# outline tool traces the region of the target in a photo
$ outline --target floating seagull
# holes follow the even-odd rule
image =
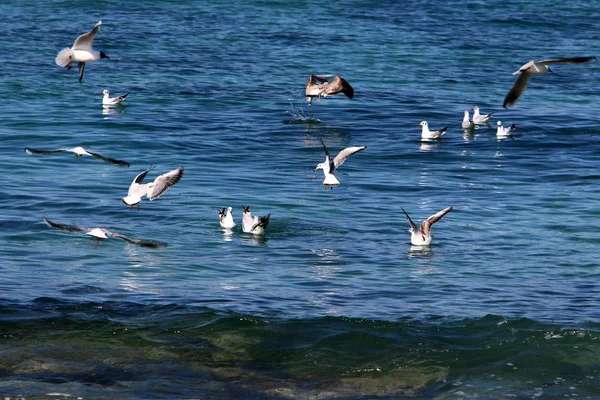
[[[469,114],[469,110],[464,110],[464,115],[461,126],[462,126],[463,129],[470,129],[474,127],[474,123],[470,118]]]
[[[512,107],[518,100],[524,92],[532,75],[542,75],[552,71],[548,65],[549,64],[578,64],[591,62],[596,60],[596,57],[575,57],[573,58],[549,59],[538,61],[529,61],[512,74],[515,75],[519,75],[511,89],[504,100],[503,107],[506,108]]]
[[[435,131],[430,131],[428,125],[429,124],[425,121],[420,122],[422,123],[417,124],[418,126],[422,126],[422,130],[421,137],[424,140],[438,139],[439,138],[447,131],[447,127],[444,127],[443,129]]]
[[[443,216],[452,211],[453,207],[449,207],[444,209],[429,217],[421,223],[420,227],[415,224],[404,209],[402,207],[402,210],[406,216],[411,227],[411,228],[407,231],[411,233],[411,245],[429,245],[432,240],[434,235],[431,235],[430,232],[433,224],[440,220]]]
[[[119,233],[110,231],[103,228],[90,228],[73,226],[63,225],[53,222],[44,217],[43,218],[44,222],[49,226],[56,229],[73,232],[84,232],[92,237],[90,241],[96,238],[97,242],[94,247],[98,247],[100,240],[106,239],[110,237],[118,238],[142,247],[155,248],[164,247],[168,245],[166,243],[133,239],[127,237]]]
[[[25,151],[29,154],[49,154],[61,152],[71,152],[75,154],[75,156],[80,157],[85,155],[88,156],[92,156],[103,160],[103,161],[121,166],[129,167],[130,164],[127,162],[103,156],[98,153],[83,148],[79,146],[72,148],[62,148],[50,150],[42,150],[25,147]]]
[[[341,93],[345,94],[349,98],[353,98],[354,90],[346,80],[338,76],[334,77],[330,83],[327,79],[330,76],[324,76],[310,75],[308,79],[305,94],[309,106],[311,105],[313,97],[317,97],[319,103],[321,97],[325,97],[331,95],[335,95]]]
[[[479,107],[474,105],[473,109],[474,113],[473,114],[473,123],[477,125],[479,125],[488,124],[489,120],[492,116],[492,114],[485,114],[481,115],[479,112]]]
[[[499,137],[504,137],[509,136],[516,128],[516,126],[513,122],[512,126],[508,127],[503,127],[501,121],[497,121],[497,131],[496,135]]]
[[[129,93],[126,94],[115,98],[110,98],[109,96],[109,92],[107,89],[103,90],[103,97],[102,104],[105,106],[117,105],[124,101],[128,95]]]
[[[72,66],[72,62],[78,62],[79,76],[79,82],[82,84],[86,62],[90,62],[97,61],[104,58],[109,59],[109,58],[103,51],[96,51],[92,49],[93,40],[99,31],[103,21],[98,21],[93,30],[88,33],[83,34],[78,37],[71,48],[65,48],[60,51],[56,57],[55,61],[57,65],[70,69]]]
[[[228,207],[227,209],[223,208],[222,210],[219,210],[220,226],[223,228],[227,229],[231,229],[235,227],[236,225],[233,218],[232,211],[232,207]]]
[[[135,176],[129,188],[127,197],[122,198],[123,203],[131,207],[132,210],[136,204],[140,210],[139,204],[143,196],[145,196],[151,201],[159,197],[169,188],[177,183],[181,178],[185,169],[182,167],[177,168],[159,176],[152,182],[147,184],[142,184],[143,180],[152,167]]]
[[[242,226],[243,232],[247,233],[251,233],[257,235],[263,235],[268,224],[270,220],[270,213],[263,217],[253,216],[255,217],[251,217],[250,206],[246,207],[242,206],[243,210],[242,222]]]
[[[325,152],[325,161],[316,166],[315,170],[322,169],[325,177],[323,183],[325,190],[329,186],[332,190],[334,186],[341,184],[334,175],[334,171],[345,162],[345,160],[354,154],[365,149],[367,146],[362,146],[348,147],[340,151],[332,161],[325,143],[320,139]]]

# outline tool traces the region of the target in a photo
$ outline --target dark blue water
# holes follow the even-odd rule
[[[505,111],[501,105],[519,67],[531,59],[600,55],[599,2],[352,2],[157,2],[143,3],[100,1],[92,3],[7,1],[0,4],[0,95],[2,99],[0,166],[4,178],[0,194],[0,396],[30,398],[364,398],[599,398],[600,241],[599,102],[600,63],[553,66],[554,73],[534,78],[515,107]],[[134,176],[153,165],[149,179],[182,165],[186,169],[182,180],[160,198],[132,211],[121,203]],[[76,68],[67,72],[54,64],[55,55],[101,19],[104,23],[93,45],[112,59],[87,64],[84,84],[79,84]],[[309,74],[339,74],[354,86],[355,98],[327,97],[308,108],[302,94]],[[83,233],[54,231],[43,223],[42,216],[63,224],[107,228],[134,238],[167,242],[167,248],[145,249],[111,237],[96,248]],[[368,146],[337,171],[341,186],[323,191],[323,173],[313,168],[325,158],[319,138],[335,153],[347,146]],[[419,221],[449,205],[455,209],[434,226],[435,240],[429,248],[412,248],[402,207]],[[498,141],[493,126],[466,133],[460,127],[463,111],[476,105],[506,125],[517,124],[513,137]],[[49,149],[79,146],[132,163],[128,169],[69,153],[27,155],[23,147]],[[264,238],[241,233],[242,204],[258,215],[272,214]],[[418,123],[424,119],[435,129],[449,126],[442,141],[422,144]],[[217,209],[232,206],[238,227],[231,233],[219,228]],[[122,107],[102,109],[103,89],[114,95],[131,93]]]

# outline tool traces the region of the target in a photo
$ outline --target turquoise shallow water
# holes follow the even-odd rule
[[[533,58],[599,55],[598,2],[455,2],[424,4],[420,2],[212,2],[93,3],[8,1],[0,5],[1,54],[0,85],[4,113],[0,127],[0,167],[5,177],[0,193],[0,395],[36,399],[54,393],[86,398],[552,398],[600,396],[598,338],[600,287],[597,160],[600,153],[598,119],[600,64],[557,65],[554,74],[534,78],[516,107],[504,111],[500,105],[513,82],[512,72]],[[54,66],[54,55],[101,18],[104,26],[93,44],[112,58],[87,65],[84,85],[77,83],[77,73]],[[140,211],[131,211],[120,202],[134,176],[153,165],[150,177],[184,165],[185,177],[159,200],[142,202]],[[166,249],[145,249],[111,238],[95,248],[84,235],[53,230],[42,223],[42,216],[67,224],[104,227],[133,237],[168,242]],[[302,91],[309,74],[340,74],[355,87],[355,98],[329,97],[307,109]],[[260,215],[272,213],[266,236],[261,239],[219,229],[217,210],[231,205],[240,228],[242,204]],[[319,138],[335,153],[346,146],[368,146],[339,169],[340,187],[323,191],[322,172],[313,170],[324,158]],[[447,206],[455,207],[433,230],[436,236],[430,249],[411,248],[402,206],[418,221]],[[498,141],[492,128],[482,127],[469,136],[461,131],[462,110],[477,106],[517,129],[512,139]],[[44,149],[78,145],[132,163],[128,169],[68,154],[33,156],[22,151],[25,146]],[[421,144],[419,121],[449,130],[441,142]],[[130,94],[124,106],[106,111],[101,106],[102,90]]]

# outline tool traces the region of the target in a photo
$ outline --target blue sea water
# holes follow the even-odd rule
[[[30,399],[69,398],[99,399],[166,398],[339,399],[394,398],[461,399],[600,398],[600,262],[600,175],[599,64],[555,65],[553,74],[534,78],[515,108],[502,110],[502,102],[515,78],[511,73],[531,59],[600,55],[599,1],[416,2],[216,1],[89,2],[8,0],[0,3],[0,91],[3,113],[0,125],[0,255],[0,396]],[[186,168],[182,180],[156,201],[143,201],[139,212],[121,204],[133,177],[152,165],[149,179],[179,166]],[[83,85],[75,69],[67,71],[54,65],[55,54],[100,20],[104,22],[93,46],[111,58],[88,64]],[[63,224],[107,228],[131,237],[169,243],[164,249],[146,249],[112,238],[95,247],[84,234],[53,230],[43,223],[42,216]],[[303,93],[309,74],[338,74],[354,86],[355,98],[327,97],[307,108]],[[449,205],[455,209],[434,226],[435,240],[429,248],[412,248],[402,207],[419,221]],[[324,159],[321,138],[333,154],[347,146],[368,146],[338,169],[339,187],[323,190],[323,173],[313,168]],[[128,169],[72,154],[27,155],[23,147],[49,149],[79,145],[132,164]],[[272,219],[263,239],[241,233],[241,205]],[[491,125],[466,134],[461,128],[462,112],[475,106],[494,114]],[[219,228],[217,209],[232,206],[238,227],[231,233]],[[421,143],[419,121],[437,129],[449,126],[440,142]],[[122,107],[102,109],[103,89],[114,95],[131,93]],[[518,126],[512,138],[498,141],[494,128],[497,120]]]

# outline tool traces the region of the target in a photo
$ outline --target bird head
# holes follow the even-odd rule
[[[109,95],[109,91],[106,89],[101,92],[105,95]]]
[[[420,122],[419,124],[417,124],[418,126],[427,127],[428,125],[429,124],[425,121]]]
[[[315,170],[322,169],[323,169],[323,164],[325,163],[319,163],[318,165],[317,163]]]

